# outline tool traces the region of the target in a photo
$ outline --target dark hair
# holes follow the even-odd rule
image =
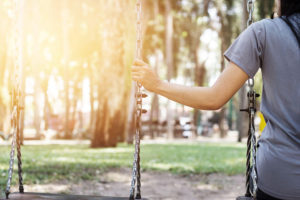
[[[286,23],[291,29],[297,39],[299,47],[300,47],[300,0],[280,0],[281,4],[281,19],[286,22]]]
[[[295,13],[300,13],[300,1],[298,0],[280,0],[281,4],[281,16],[287,16],[287,17]]]

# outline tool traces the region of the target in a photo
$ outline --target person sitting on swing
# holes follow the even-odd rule
[[[150,68],[148,64],[140,60],[135,60],[132,69],[132,79],[140,83],[149,91],[159,94],[179,103],[195,108],[205,110],[216,110],[220,108],[243,86],[247,79],[253,78],[260,67],[262,71],[263,83],[263,90],[261,106],[261,110],[266,120],[267,124],[258,143],[258,150],[256,160],[257,164],[258,182],[257,200],[269,199],[300,200],[300,0],[277,0],[277,13],[279,17],[272,19],[267,19],[254,23],[241,34],[224,54],[225,58],[230,62],[212,87],[189,87],[170,83],[160,80],[156,73]]]

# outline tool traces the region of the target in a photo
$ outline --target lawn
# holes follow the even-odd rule
[[[25,146],[22,151],[23,155],[23,163],[24,177],[26,184],[48,183],[54,181],[65,179],[74,182],[81,180],[90,180],[95,179],[96,175],[105,172],[108,168],[127,167],[131,167],[133,160],[133,145],[120,144],[117,148],[91,149],[86,145],[56,145],[34,146]],[[143,170],[151,170],[168,171],[174,173],[186,174],[211,173],[224,173],[230,175],[244,173],[245,167],[245,145],[237,144],[200,143],[198,144],[150,144],[142,145],[142,152],[141,157]],[[0,187],[2,191],[6,183],[9,157],[9,147],[5,146],[0,146]],[[14,183],[17,177],[15,173]]]

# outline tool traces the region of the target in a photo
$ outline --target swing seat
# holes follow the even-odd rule
[[[251,197],[239,196],[241,197],[236,198],[236,200],[255,200]]]
[[[9,195],[9,199],[12,200],[127,200],[130,198],[126,197],[108,197],[94,196],[74,195],[57,194],[39,193],[22,193],[24,194],[18,193],[13,193]],[[5,197],[4,199],[0,199],[1,200],[6,200]],[[141,200],[145,200],[147,199],[143,199]]]

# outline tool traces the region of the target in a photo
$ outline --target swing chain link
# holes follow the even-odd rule
[[[24,192],[23,184],[22,171],[21,150],[20,133],[20,123],[21,111],[23,108],[21,100],[22,95],[21,92],[21,78],[22,68],[20,55],[21,53],[21,47],[20,49],[21,41],[20,34],[21,30],[20,25],[20,7],[19,0],[13,0],[13,14],[14,12],[13,21],[13,47],[14,47],[13,51],[14,63],[13,61],[14,69],[14,76],[13,76],[15,80],[12,80],[14,83],[12,87],[11,100],[11,132],[12,138],[9,167],[7,183],[5,192],[7,200],[10,193],[11,185],[13,174],[14,163],[15,153],[15,148],[17,144],[18,171],[19,179],[19,192],[22,193]]]
[[[248,0],[247,3],[247,10],[249,14],[247,22],[247,27],[251,25],[253,22],[254,5],[254,0]]]
[[[136,82],[135,87],[136,110],[135,115],[135,149],[132,176],[130,195],[129,199],[132,200],[137,199],[141,199],[141,183],[140,162],[140,148],[141,126],[141,118],[142,114],[146,112],[142,107],[142,103],[143,99],[147,96],[142,92],[142,85],[138,82]],[[136,59],[141,59],[142,41],[142,4],[141,0],[137,0],[136,5],[136,11],[137,15],[136,22],[136,36],[137,34],[136,43],[136,56],[135,54]],[[136,189],[136,195],[135,192],[135,187]]]

